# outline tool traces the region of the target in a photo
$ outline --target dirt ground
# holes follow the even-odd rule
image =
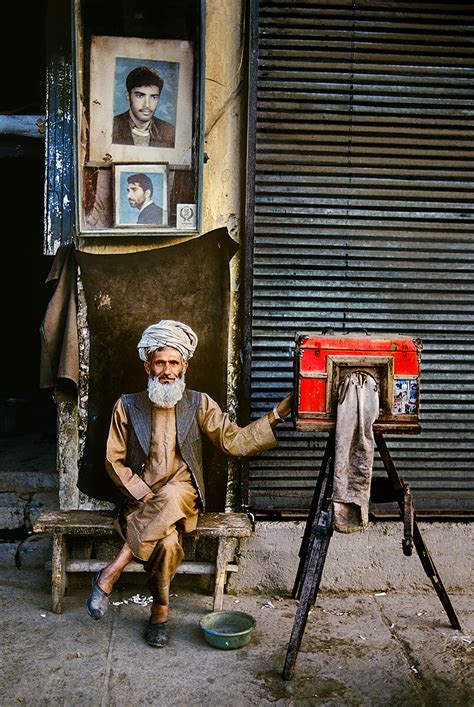
[[[85,612],[90,576],[82,575],[74,579],[61,616],[51,613],[50,575],[45,569],[5,569],[1,587],[2,625],[0,690],[2,707],[13,705],[89,706],[94,707],[153,705],[161,707],[201,705],[217,707],[327,705],[375,706],[382,705],[421,705],[466,706],[474,703],[472,594],[449,595],[464,631],[452,630],[435,592],[414,595],[389,593],[340,596],[321,592],[308,620],[292,680],[284,681],[281,676],[297,603],[289,597],[259,596],[225,596],[224,608],[249,612],[257,621],[250,644],[237,650],[218,650],[205,643],[199,627],[199,619],[212,609],[212,599],[204,590],[193,591],[177,577],[172,586],[170,642],[164,649],[152,649],[142,640],[149,609],[132,601],[133,596],[147,597],[141,578],[130,576],[112,593],[115,604],[101,621],[93,621]]]

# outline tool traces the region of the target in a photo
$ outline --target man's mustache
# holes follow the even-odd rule
[[[160,381],[164,380],[175,381],[181,379],[183,376],[183,374],[179,375],[169,374],[162,374],[157,376],[153,376],[150,372],[149,378],[157,380]]]

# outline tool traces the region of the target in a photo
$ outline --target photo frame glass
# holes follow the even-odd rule
[[[168,226],[168,209],[167,164],[161,164],[114,164],[114,226],[122,228],[148,227],[150,228]]]
[[[169,3],[158,0],[154,3],[138,0],[131,9],[117,6],[112,0],[103,0],[111,12],[102,15],[94,10],[94,0],[81,0],[75,4],[76,34],[76,90],[78,110],[77,156],[78,221],[81,235],[122,235],[128,233],[186,234],[199,229],[202,146],[200,126],[202,122],[202,97],[200,63],[203,39],[200,33],[202,3],[195,0],[180,0],[171,8]],[[145,223],[143,213],[131,204],[134,200],[126,181],[133,174],[149,178],[161,217],[155,212],[154,223]],[[134,22],[129,21],[133,12]]]

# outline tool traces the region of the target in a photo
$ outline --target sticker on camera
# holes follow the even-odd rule
[[[392,411],[394,415],[401,414],[416,414],[417,410],[418,394],[418,384],[417,380],[411,379],[394,379],[394,402]]]

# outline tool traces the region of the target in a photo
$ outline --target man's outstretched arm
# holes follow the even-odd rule
[[[238,425],[230,419],[229,415],[221,410],[217,403],[206,394],[202,394],[201,405],[198,412],[198,422],[201,430],[210,440],[216,446],[223,452],[232,456],[248,456],[274,448],[278,443],[273,431],[278,421],[274,411],[268,413],[244,427]],[[291,410],[292,398],[293,394],[289,393],[274,409],[283,419]]]

